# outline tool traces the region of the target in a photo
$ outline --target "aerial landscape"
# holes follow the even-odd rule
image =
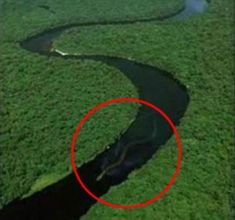
[[[0,196],[0,220],[94,220],[98,219],[111,220],[141,219],[180,220],[231,220],[235,218],[235,196],[234,101],[234,0],[228,0],[83,0],[0,0],[0,7]]]

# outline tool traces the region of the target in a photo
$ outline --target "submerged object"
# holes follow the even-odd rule
[[[152,124],[152,130],[151,134],[144,138],[140,139],[136,138],[132,141],[127,144],[122,142],[118,142],[116,147],[109,151],[103,161],[101,168],[102,172],[95,180],[100,181],[104,176],[111,177],[112,181],[115,181],[119,179],[123,178],[133,169],[141,165],[145,162],[147,158],[151,157],[153,151],[156,151],[157,145],[155,145],[155,141],[157,134],[157,126],[155,121],[153,119]]]

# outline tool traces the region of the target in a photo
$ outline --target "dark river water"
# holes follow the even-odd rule
[[[208,5],[205,0],[186,0],[185,8],[177,13],[163,18],[147,19],[135,21],[128,21],[100,22],[73,24],[60,27],[45,31],[35,36],[31,37],[20,43],[22,48],[34,53],[38,53],[45,56],[54,56],[55,58],[87,60],[94,60],[115,67],[128,77],[138,90],[139,98],[150,102],[163,110],[169,117],[175,125],[178,125],[186,110],[189,102],[189,97],[187,93],[186,88],[165,71],[152,66],[122,58],[99,55],[86,56],[68,55],[64,56],[56,52],[50,52],[53,40],[66,30],[73,27],[79,27],[101,25],[130,24],[138,22],[148,22],[156,20],[163,20],[169,18],[175,18],[181,20],[193,15],[204,12]],[[135,120],[123,135],[107,150],[99,154],[92,160],[77,168],[83,182],[95,195],[100,196],[104,195],[113,186],[125,181],[129,173],[133,170],[139,168],[148,161],[159,148],[165,144],[168,139],[172,136],[172,130],[163,117],[158,113],[147,107],[141,106],[139,109]],[[0,212],[0,219],[5,220],[32,220],[69,220],[78,219],[87,212],[96,201],[88,195],[81,187],[75,179],[74,174],[73,173],[56,183],[51,185],[27,198],[21,199],[16,199],[6,206]],[[103,172],[105,174],[98,181],[97,177]]]

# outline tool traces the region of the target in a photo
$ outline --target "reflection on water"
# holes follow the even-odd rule
[[[185,6],[185,10],[181,13],[180,14],[175,16],[175,18],[182,19],[188,18],[190,16],[194,16],[192,15],[199,14],[204,12],[208,9],[208,5],[209,6],[207,1],[205,0],[186,0]]]

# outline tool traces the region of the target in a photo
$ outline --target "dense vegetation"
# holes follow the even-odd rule
[[[115,70],[104,65],[91,62],[84,62],[64,61],[61,59],[49,59],[27,54],[21,50],[19,52],[11,50],[16,53],[13,60],[19,64],[12,67],[12,57],[5,57],[3,62],[5,74],[3,84],[4,105],[3,114],[4,126],[1,127],[1,165],[3,166],[1,172],[2,195],[9,196],[23,192],[30,187],[34,180],[39,176],[57,173],[62,174],[70,170],[70,143],[75,127],[85,113],[96,105],[106,100],[121,96],[131,96],[135,95],[135,90],[132,85],[122,74]],[[98,149],[102,150],[104,146],[112,142],[114,137],[122,130],[128,126],[135,113],[134,109],[130,106],[125,106],[119,104],[115,106],[99,111],[85,126],[80,136],[79,154],[81,159],[80,164],[92,157],[96,154]],[[116,81],[126,85],[125,87],[120,87]],[[103,79],[108,83],[103,83]],[[121,111],[125,107],[126,111]]]
[[[178,129],[181,135],[184,157],[180,175],[168,194],[158,202],[138,210],[128,210],[112,209],[97,203],[83,219],[153,219],[160,219],[189,220],[230,219],[232,215],[231,204],[233,149],[233,103],[234,89],[232,71],[232,30],[233,22],[232,17],[233,0],[213,0],[207,14],[182,22],[172,20],[161,23],[155,23],[76,29],[69,31],[56,41],[56,47],[66,52],[86,54],[105,54],[123,57],[160,67],[170,72],[188,87],[191,99],[187,112]],[[0,117],[0,207],[17,196],[21,196],[31,189],[30,193],[39,190],[70,172],[69,147],[71,136],[77,123],[86,112],[95,105],[110,98],[124,96],[137,96],[135,88],[119,71],[100,63],[88,61],[70,61],[57,58],[47,58],[24,51],[15,42],[43,29],[54,26],[71,22],[118,19],[166,15],[182,7],[182,1],[145,0],[137,2],[135,11],[127,7],[122,11],[123,5],[134,1],[121,1],[119,12],[110,11],[113,1],[96,1],[37,1],[20,1],[4,0],[3,5],[3,19],[0,24],[4,27],[5,38],[1,39],[0,50],[5,52],[1,55],[0,76],[1,87],[0,94]],[[147,200],[157,194],[167,182],[174,169],[176,149],[175,141],[173,137],[164,148],[143,168],[132,173],[127,181],[120,185],[111,189],[103,198],[111,202],[123,204],[132,204]],[[91,158],[107,144],[112,142],[115,136],[128,127],[136,112],[131,105],[123,111],[120,106],[105,109],[96,115],[96,122],[93,120],[84,127],[79,154],[83,161]],[[36,5],[48,4],[55,14]],[[162,10],[148,11],[152,4]],[[115,125],[108,123],[112,119],[116,121]],[[101,11],[95,9],[103,4]],[[90,140],[90,130],[94,139]],[[98,132],[97,123],[102,130]],[[146,5],[143,10],[142,5]]]
[[[202,16],[192,18],[184,22],[168,21],[163,24],[155,23],[121,26],[99,26],[95,28],[74,29],[57,40],[56,47],[66,52],[88,54],[103,54],[120,56],[157,66],[172,72],[183,84],[187,85],[191,99],[189,108],[179,128],[183,145],[184,158],[181,173],[175,184],[167,195],[159,201],[147,207],[133,211],[108,208],[101,204],[96,204],[83,219],[111,219],[106,216],[112,216],[112,219],[153,219],[172,219],[176,220],[227,219],[232,219],[231,203],[232,197],[232,165],[234,159],[232,126],[233,122],[234,81],[232,75],[233,66],[232,53],[232,35],[233,17],[232,10],[233,6],[232,1],[222,1],[216,0],[211,3],[210,10]],[[116,187],[112,188],[110,192],[102,197],[108,201],[120,204],[132,204],[148,200],[161,191],[175,168],[165,164],[172,159],[172,155],[176,150],[175,142],[171,140],[147,165],[131,174],[128,181]]]
[[[121,1],[115,13],[112,9],[114,1],[100,0],[98,6],[102,5],[101,9],[97,11],[98,1],[64,1],[60,0],[54,1],[34,1],[30,0],[18,1],[6,0],[1,2],[1,18],[0,23],[2,32],[0,46],[1,55],[0,76],[1,87],[0,96],[0,207],[17,197],[28,195],[58,180],[71,171],[70,158],[70,143],[72,135],[77,124],[85,113],[99,103],[115,97],[134,97],[138,96],[134,87],[124,75],[115,69],[100,63],[89,61],[71,61],[58,58],[45,57],[31,53],[20,48],[18,41],[48,28],[62,24],[73,22],[120,19],[130,19],[151,16],[162,16],[183,8],[182,0],[165,2],[157,0],[144,0],[146,6],[143,11],[143,1],[134,2],[136,9],[132,11],[133,1]],[[99,111],[85,126],[80,136],[78,153],[79,157],[78,165],[92,158],[109,144],[113,142],[115,137],[127,128],[135,116],[137,107],[120,103]],[[50,11],[46,10],[47,7],[41,7],[45,4],[50,7]],[[136,13],[139,6],[142,14]],[[123,11],[124,3],[126,7]]]
[[[10,0],[1,1],[1,28],[4,32],[5,40],[9,41],[13,41],[27,37],[35,32],[39,32],[43,29],[51,28],[52,27],[69,23],[74,23],[94,21],[126,20],[141,19],[141,18],[162,17],[178,11],[182,9],[184,0],[169,0],[165,1],[161,0],[121,0],[117,1],[103,0],[91,0],[87,1],[81,0],[25,0],[18,1]],[[45,9],[45,6],[49,7],[49,11]]]

